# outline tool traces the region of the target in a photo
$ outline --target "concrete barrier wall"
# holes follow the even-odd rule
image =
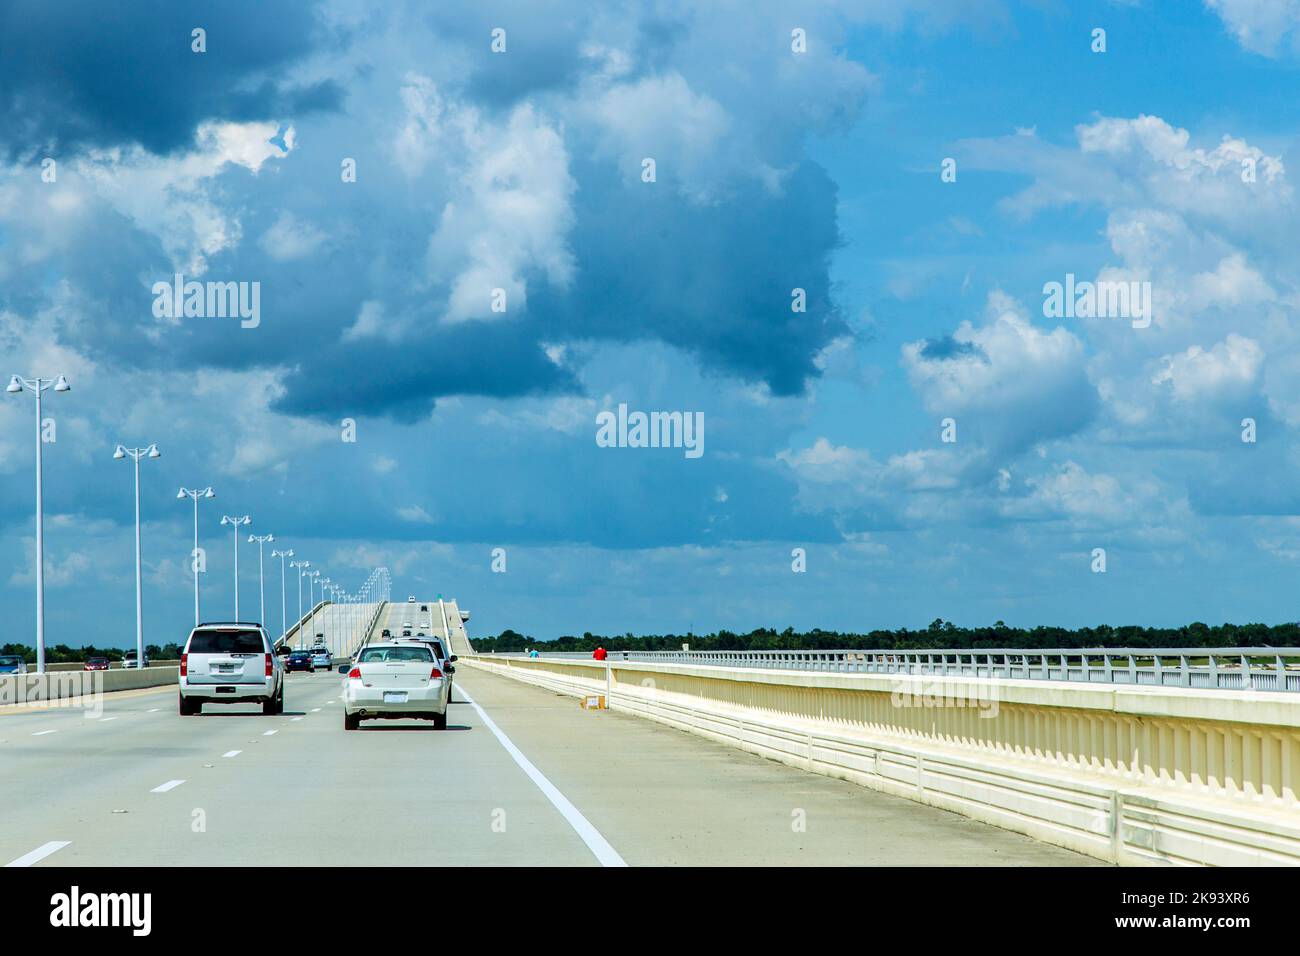
[[[0,677],[0,705],[82,696],[88,694],[178,684],[178,665],[147,667],[143,669],[125,669],[91,672],[77,671],[5,676]]]
[[[1127,864],[1300,865],[1300,699],[1277,693],[911,676],[775,671],[700,665],[611,662],[609,668],[595,661],[486,657],[462,657],[464,663],[568,695],[608,693],[611,708],[645,717],[785,763],[953,811],[1110,861]]]
[[[47,663],[46,672],[58,672],[79,671],[83,670],[84,662],[76,662]],[[174,659],[170,660],[148,658],[148,667],[159,666],[178,666],[178,661]],[[110,666],[110,670],[122,669],[120,662],[114,660]],[[34,672],[35,664],[28,663],[29,671]]]

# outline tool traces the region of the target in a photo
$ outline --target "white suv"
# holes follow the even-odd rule
[[[185,716],[199,714],[204,703],[261,703],[264,715],[282,714],[284,707],[284,673],[282,664],[263,628],[257,624],[233,623],[201,624],[191,632],[180,659],[179,676],[179,713]]]

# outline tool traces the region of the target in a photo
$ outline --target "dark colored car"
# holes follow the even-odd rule
[[[386,639],[391,637],[390,629],[384,628],[382,631],[381,636]]]
[[[290,671],[303,671],[314,672],[315,668],[310,652],[301,650],[293,650],[284,661],[285,670]]]
[[[83,671],[107,671],[110,667],[110,662],[108,658],[102,657],[90,657],[83,663]]]
[[[420,609],[423,613],[428,611],[428,606],[424,604],[420,605]]]

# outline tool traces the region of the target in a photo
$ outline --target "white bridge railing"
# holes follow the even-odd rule
[[[608,651],[608,660],[855,673],[963,676],[981,678],[1087,682],[1241,690],[1300,692],[1300,648],[1246,648],[967,649],[886,651],[874,650],[656,651]],[[591,652],[542,652],[546,659],[591,659]],[[522,657],[527,655],[513,653],[483,656]]]

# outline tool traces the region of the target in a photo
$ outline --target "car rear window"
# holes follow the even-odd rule
[[[189,654],[208,654],[265,653],[265,648],[260,631],[198,631],[192,635],[188,648]]]
[[[429,648],[425,646],[413,646],[394,648],[374,648],[363,650],[358,659],[358,663],[393,662],[431,662],[435,659]]]

